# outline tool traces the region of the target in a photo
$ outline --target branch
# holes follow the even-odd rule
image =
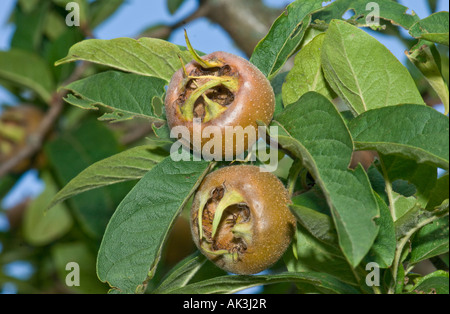
[[[7,174],[23,161],[33,156],[41,150],[43,144],[47,134],[51,131],[62,111],[64,103],[63,99],[68,91],[59,91],[53,93],[49,105],[49,109],[46,113],[35,133],[28,136],[27,145],[14,156],[5,162],[0,167],[0,178]],[[68,79],[62,84],[63,86],[79,79],[82,75],[88,66],[88,64],[83,62],[79,65]]]

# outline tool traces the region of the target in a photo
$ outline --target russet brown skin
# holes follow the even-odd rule
[[[208,175],[202,183],[196,193],[191,210],[191,229],[194,241],[197,246],[204,255],[222,269],[235,274],[255,274],[267,269],[279,260],[289,245],[296,227],[296,219],[287,207],[290,202],[287,191],[279,179],[271,173],[261,172],[259,167],[242,165],[222,168]],[[230,256],[212,254],[204,249],[205,239],[199,240],[199,231],[198,216],[200,204],[200,196],[205,194],[210,195],[214,189],[221,186],[225,186],[225,193],[236,191],[242,196],[250,212],[249,221],[251,228],[251,240],[246,241],[246,249],[238,255],[237,259]],[[216,241],[230,241],[233,237],[226,222],[230,217],[225,215],[222,219],[220,229],[215,237]],[[204,231],[210,227],[207,222],[203,222]],[[225,243],[221,243],[222,248]]]
[[[216,126],[220,127],[222,135],[222,157],[225,157],[225,126],[240,126],[244,127],[251,126],[257,130],[258,124],[255,122],[259,120],[268,125],[272,119],[275,107],[275,98],[273,90],[268,80],[253,64],[242,58],[226,52],[215,52],[201,58],[204,60],[212,60],[217,61],[229,66],[234,76],[238,78],[238,87],[237,91],[234,95],[234,101],[226,107],[227,109],[215,118],[209,121],[201,123],[201,130],[208,126]],[[169,85],[165,101],[165,108],[168,124],[170,129],[180,125],[185,126],[189,129],[192,144],[193,125],[193,121],[187,121],[182,115],[179,107],[176,102],[182,92],[182,83],[184,76],[184,72],[181,68],[173,76]],[[186,72],[189,74],[201,66],[195,60],[186,65]],[[247,143],[247,137],[246,135],[244,150],[246,150],[255,143]],[[236,151],[235,143],[233,146],[233,156],[239,155],[243,151]],[[210,138],[202,138],[201,147],[210,140]]]

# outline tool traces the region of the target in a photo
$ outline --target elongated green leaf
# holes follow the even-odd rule
[[[153,107],[154,98],[162,98],[165,91],[163,86],[167,83],[164,80],[152,77],[146,77],[130,73],[125,73],[114,71],[108,71],[74,82],[64,88],[73,93],[65,98],[67,102],[83,109],[98,109],[97,106],[105,107],[113,111],[99,118],[105,120],[122,121],[136,117],[140,117],[148,119],[153,122],[164,122],[165,120],[158,116]]]
[[[358,294],[357,290],[351,286],[341,282],[334,277],[326,274],[311,272],[302,272],[298,273],[290,272],[273,275],[239,276],[235,275],[218,277],[188,285],[182,288],[168,291],[165,293],[182,294],[193,294],[216,293],[233,293],[248,288],[261,285],[273,284],[283,282],[292,282],[300,284],[308,284],[313,285],[321,291],[325,293],[346,294]]]
[[[169,274],[166,276],[162,282],[152,293],[159,294],[157,293],[162,293],[167,290],[172,290],[181,288],[187,285],[188,283],[202,266],[204,265],[207,260],[205,256],[201,254],[197,250],[197,252],[187,257],[171,270]]]
[[[431,211],[442,204],[445,200],[449,198],[449,174],[447,173],[438,179],[430,194],[430,196],[428,202],[426,206],[426,209]]]
[[[282,93],[283,101],[285,106],[296,101],[304,94],[309,91],[315,91],[322,94],[331,100],[333,98],[333,92],[326,81],[322,70],[321,57],[321,51],[323,42],[325,38],[325,34],[319,34],[314,39],[301,49],[295,58],[295,62],[294,66],[286,77],[286,81],[283,85]]]
[[[139,146],[117,154],[97,162],[93,164],[84,170],[74,178],[61,190],[54,196],[49,208],[69,198],[89,190],[121,182],[140,179],[152,168],[158,163],[163,160],[164,156],[166,155],[164,151],[155,149],[153,146],[145,145],[147,146]]]
[[[402,106],[387,107],[369,111],[356,118],[349,123],[349,128],[353,136],[356,149],[361,150],[376,150],[381,153],[386,154],[398,154],[408,159],[412,159],[420,163],[426,163],[449,170],[449,119],[432,108],[426,106],[416,105],[400,105]]]
[[[366,173],[361,166],[352,171],[348,169],[353,149],[352,138],[341,116],[332,103],[322,95],[314,92],[309,92],[304,95],[295,103],[287,107],[276,119],[275,125],[277,124],[290,135],[278,135],[279,144],[294,156],[301,159],[323,191],[331,210],[335,226],[339,236],[339,244],[344,254],[352,266],[356,266],[367,253],[372,245],[378,231],[373,219],[379,215],[379,210]]]
[[[437,178],[437,167],[435,166],[422,163],[417,163],[416,161],[397,155],[387,155],[379,154],[379,158],[383,165],[382,170],[385,174],[384,177],[390,182],[392,182],[392,186],[397,195],[407,198],[411,197],[420,207],[425,208],[430,198],[431,193],[436,184]],[[398,185],[405,181],[415,189],[409,193],[402,192]],[[404,210],[400,210],[394,209],[393,215],[399,212],[404,212]],[[404,199],[403,202],[409,203],[409,200]],[[394,215],[394,221],[398,218]]]
[[[268,34],[257,45],[251,57],[250,61],[254,64],[269,78],[273,77],[281,68],[287,60],[295,51],[300,44],[311,20],[311,14],[316,11],[322,8],[322,1],[318,0],[303,1],[297,0],[292,3],[287,7],[285,12],[279,16],[272,26]]]
[[[371,262],[375,262],[382,268],[387,268],[391,266],[394,259],[396,246],[396,239],[394,223],[388,206],[386,204],[381,198],[381,197],[376,194],[377,201],[380,211],[380,217],[377,221],[377,223],[380,227],[377,237],[366,259]]]
[[[328,82],[333,89],[349,106],[357,114],[376,108],[408,103],[417,104],[425,104],[409,72],[392,54],[388,49],[364,31],[343,21],[333,20],[330,25],[322,49],[322,63],[325,76]]]
[[[312,209],[302,206],[295,205],[291,205],[290,208],[292,212],[296,217],[298,221],[307,230],[315,237],[319,240],[325,243],[334,245],[338,243],[338,240],[335,228],[331,217],[322,213],[316,211]]]
[[[45,186],[44,192],[35,199],[32,202],[25,212],[23,227],[23,232],[25,240],[32,245],[37,246],[46,245],[59,238],[69,231],[73,223],[72,218],[67,208],[62,204],[51,213],[45,214],[45,207],[50,199],[57,193],[57,187],[49,172],[45,172],[42,176]]]
[[[441,270],[432,273],[422,278],[415,284],[410,293],[411,294],[449,294],[449,273]]]
[[[123,4],[124,0],[101,0],[90,3],[89,12],[90,17],[89,18],[89,25],[92,29],[99,25],[110,16],[115,13],[118,8]]]
[[[292,244],[294,252],[291,258],[285,258],[288,270],[296,272],[317,272],[329,274],[346,283],[353,285],[358,285],[353,271],[351,267],[339,247],[338,236],[331,217],[308,208],[302,206],[292,205],[291,210],[297,218],[298,222],[296,234]]]
[[[64,186],[81,172],[96,162],[116,154],[120,152],[119,145],[113,133],[102,123],[91,117],[83,121],[80,126],[74,129],[68,130],[59,137],[47,143],[45,149],[50,165],[56,176],[61,186]],[[68,203],[73,210],[82,228],[90,235],[100,239],[104,232],[106,226],[115,208],[123,197],[125,196],[129,187],[125,183],[119,184],[85,192],[70,199]]]
[[[440,57],[439,53],[434,44],[428,42],[421,41],[415,46],[419,48],[414,48],[409,52],[406,53],[408,58],[420,71],[430,85],[440,98],[444,106],[445,110],[444,114],[448,114],[449,110],[449,92],[448,87],[442,75]]]
[[[449,12],[437,12],[417,22],[411,27],[409,31],[410,35],[414,37],[419,39],[423,39],[448,46],[449,46]]]
[[[366,25],[366,19],[370,13],[371,14],[379,13],[379,17],[390,22],[395,25],[398,25],[408,30],[415,22],[419,21],[419,18],[413,11],[411,15],[407,13],[408,8],[394,1],[388,0],[379,0],[375,1],[361,0],[337,0],[326,6],[326,7],[322,10],[313,15],[313,21],[320,20],[329,23],[334,19],[341,19],[346,12],[350,10],[354,12],[354,17],[359,24]],[[374,11],[374,3],[379,8],[379,12]]]
[[[45,101],[49,102],[54,86],[53,78],[47,65],[43,59],[36,54],[16,49],[12,49],[8,51],[0,51],[0,78],[5,79],[15,84],[31,89]]]
[[[418,232],[414,238],[411,245],[411,254],[410,258],[409,263],[413,265],[423,260],[436,256],[447,253],[449,250],[449,221],[448,217],[444,217],[424,227],[420,230]]]
[[[188,51],[182,51],[178,46],[163,40],[145,37],[138,40],[127,38],[120,38],[108,40],[91,39],[83,41],[72,46],[69,51],[68,56],[56,62],[56,65],[82,60],[100,64],[118,69],[124,71],[146,76],[150,76],[160,78],[169,81],[176,70],[182,67],[178,55],[187,63],[192,59]]]
[[[61,282],[65,282],[68,275],[68,266],[71,267],[73,263],[77,263],[79,267],[79,278],[80,286],[65,287],[70,291],[82,294],[105,294],[108,290],[108,286],[100,282],[96,276],[95,267],[95,252],[93,252],[88,242],[77,240],[79,241],[62,242],[56,243],[50,247],[52,260],[56,271],[56,274]]]
[[[168,157],[158,164],[143,177],[123,200],[112,217],[108,225],[102,241],[97,260],[97,271],[99,278],[121,293],[130,293],[141,292],[144,287],[144,282],[151,278],[160,257],[162,246],[174,221],[194,191],[208,171],[210,163],[202,161],[196,162],[189,162],[185,161],[175,162]]]
[[[167,0],[167,6],[169,11],[172,15],[176,13],[176,12],[179,8],[184,2],[184,0]]]

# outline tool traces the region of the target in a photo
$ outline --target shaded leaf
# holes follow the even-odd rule
[[[441,65],[439,53],[434,44],[430,44],[419,40],[418,48],[413,48],[411,51],[406,53],[408,58],[420,71],[430,85],[440,98],[444,106],[445,110],[444,115],[448,114],[449,110],[449,92],[448,87],[441,73]]]
[[[347,294],[356,294],[359,292],[348,284],[343,283],[332,276],[326,274],[311,272],[302,272],[298,273],[290,272],[273,275],[238,276],[236,275],[218,277],[188,285],[182,288],[168,291],[165,293],[182,294],[193,294],[216,293],[233,293],[248,288],[261,285],[273,284],[283,282],[291,282],[301,284],[308,284],[313,285],[324,293]]]
[[[91,117],[84,120],[80,125],[73,129],[68,130],[59,137],[48,142],[45,147],[45,151],[49,161],[49,164],[55,175],[60,185],[64,186],[81,172],[96,162],[116,154],[120,152],[119,144],[111,131],[102,123]],[[106,225],[110,218],[115,208],[120,201],[126,194],[130,187],[125,183],[109,186],[96,190],[88,191],[69,200],[68,205],[73,209],[78,221],[85,232],[91,236],[99,238],[103,235]]]
[[[121,182],[140,179],[152,168],[164,158],[166,154],[163,150],[154,149],[154,146],[147,145],[135,147],[107,158],[92,164],[87,168],[81,172],[74,178],[62,189],[54,196],[48,208],[50,208],[63,201],[69,198],[89,190]]]
[[[42,178],[45,184],[45,190],[35,199],[31,203],[25,212],[23,226],[24,237],[26,241],[32,245],[37,246],[46,245],[59,238],[69,231],[72,226],[73,222],[72,218],[67,208],[61,204],[51,213],[45,213],[45,208],[52,197],[56,194],[58,189],[50,174],[47,172],[42,175]]]
[[[410,258],[408,262],[411,264],[415,264],[423,260],[449,252],[449,220],[447,216],[436,221],[431,224],[424,226],[415,236],[412,242],[411,247],[411,253]]]
[[[188,283],[202,266],[204,265],[207,260],[205,256],[201,254],[197,250],[197,252],[187,257],[177,264],[163,280],[162,282],[152,293],[159,294],[157,293],[162,293],[167,290],[179,289],[187,285]]]
[[[54,85],[53,78],[49,69],[45,61],[39,56],[33,53],[24,51],[17,49],[12,49],[8,51],[0,51],[0,78],[7,80],[17,85],[25,87],[30,89],[37,93],[43,100],[47,102],[50,100]]]
[[[449,46],[449,12],[436,12],[412,25],[409,31],[410,35],[414,37],[419,39],[423,39],[448,46]]]
[[[371,248],[367,257],[367,260],[371,262],[375,262],[382,268],[389,268],[392,264],[394,259],[396,247],[396,239],[394,223],[388,206],[386,204],[381,198],[380,196],[376,195],[378,206],[380,210],[380,218],[378,218],[376,222],[380,229],[373,245]]]
[[[416,105],[400,105],[402,106],[387,107],[369,111],[356,118],[349,123],[349,127],[354,139],[356,150],[376,150],[381,153],[386,154],[398,154],[405,158],[414,160],[419,163],[425,163],[437,166],[445,169],[449,169],[449,119],[432,108],[426,106]]]
[[[378,231],[373,219],[379,215],[378,207],[367,176],[362,167],[357,167],[355,171],[348,170],[353,150],[352,138],[342,118],[332,103],[322,95],[314,92],[309,92],[304,95],[295,103],[287,107],[276,119],[275,123],[289,135],[278,135],[279,144],[297,158],[300,158],[324,193],[331,210],[335,226],[339,236],[339,243],[342,250],[351,265],[356,266],[367,253],[372,245]]]
[[[449,294],[449,273],[444,271],[439,270],[432,273],[420,279],[415,285],[412,289],[411,294]]]

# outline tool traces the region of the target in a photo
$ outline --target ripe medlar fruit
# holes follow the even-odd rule
[[[273,117],[275,106],[275,96],[269,81],[255,66],[245,59],[227,52],[215,52],[200,58],[192,48],[186,36],[189,50],[195,59],[177,71],[173,76],[169,85],[165,101],[165,108],[168,124],[170,129],[176,126],[185,126],[189,131],[190,137],[190,143],[181,143],[187,148],[199,153],[204,146],[212,137],[202,137],[203,131],[208,126],[218,126],[222,136],[222,152],[214,152],[214,145],[211,150],[202,154],[210,157],[215,155],[228,156],[235,156],[239,155],[251,147],[258,138],[257,129],[257,120],[269,125]],[[256,138],[252,139],[244,133],[244,144],[241,149],[235,144],[237,140],[242,141],[234,134],[231,138],[225,139],[225,126],[235,127],[239,126],[245,129],[248,125],[252,127]],[[200,147],[193,146],[194,120],[200,121],[197,136],[201,137],[201,143]],[[226,140],[231,143],[227,149]]]
[[[288,192],[276,176],[267,172],[261,172],[259,167],[242,165],[222,168],[207,175],[195,194],[191,210],[191,230],[195,244],[204,255],[222,269],[235,274],[254,274],[262,271],[273,265],[283,254],[289,245],[296,226],[296,220],[288,207],[289,202]]]

